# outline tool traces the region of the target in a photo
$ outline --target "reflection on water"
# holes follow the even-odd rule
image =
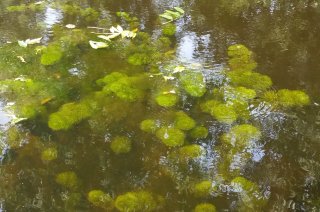
[[[2,1],[0,7],[7,18],[0,22],[0,28],[6,41],[10,37],[12,44],[2,42],[0,50],[0,89],[3,102],[17,102],[11,106],[12,114],[29,118],[14,124],[9,122],[15,117],[6,111],[4,103],[0,108],[0,149],[2,153],[0,171],[0,211],[125,211],[117,200],[124,198],[126,193],[139,200],[135,209],[126,211],[191,211],[201,203],[214,204],[218,211],[318,211],[320,207],[319,199],[320,147],[320,107],[314,102],[319,102],[320,78],[319,55],[319,8],[316,2],[261,1],[231,1],[218,0],[174,1],[140,0],[128,2],[120,1],[45,2],[45,8],[37,10],[35,6],[19,7],[10,12],[6,7],[19,4],[11,1]],[[121,23],[125,29],[140,30],[135,39],[114,39],[108,49],[92,50],[88,44],[89,40],[101,41],[88,26],[108,28]],[[166,37],[162,35],[163,26],[157,15],[177,5],[185,9],[186,14],[174,23],[177,29],[173,36]],[[262,88],[268,80],[257,74],[254,82],[242,77],[237,83],[226,69],[230,68],[249,75],[254,64],[253,57],[258,63],[257,72],[270,76],[274,84],[267,92]],[[304,107],[285,107],[300,98],[290,98],[290,93],[281,88],[306,91],[311,97],[311,104]],[[253,50],[254,56],[245,51],[239,61],[228,59],[228,46],[241,42]],[[16,39],[46,36],[46,48],[43,43],[25,48],[17,46]],[[76,24],[76,29],[67,29],[64,25],[69,23]],[[184,113],[178,129],[178,114]],[[182,140],[185,148],[174,146]],[[25,59],[25,63],[17,58],[17,54]],[[98,196],[89,197],[90,191]],[[281,98],[288,102],[276,102]],[[40,18],[43,23],[34,23]],[[11,80],[20,77],[23,81]],[[127,12],[119,15],[118,11]]]

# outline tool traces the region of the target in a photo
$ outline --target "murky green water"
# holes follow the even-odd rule
[[[320,10],[319,1],[255,1],[239,0],[149,1],[145,0],[125,1],[19,1],[5,0],[0,3],[0,88],[1,96],[0,125],[1,129],[0,146],[0,211],[246,211],[320,211],[320,206],[320,99],[319,26]],[[108,30],[119,25],[126,31],[118,34],[121,28]],[[110,42],[98,37],[98,35],[109,36]],[[93,49],[88,42],[94,40],[93,47],[109,47]],[[158,16],[169,10],[163,17],[171,15],[172,19]]]

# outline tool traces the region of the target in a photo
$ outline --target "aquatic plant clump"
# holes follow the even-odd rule
[[[76,189],[79,185],[79,181],[77,175],[72,171],[65,171],[67,172],[63,172],[56,175],[55,181],[59,184],[67,188],[72,189]]]
[[[203,150],[201,146],[196,144],[190,144],[192,145],[187,145],[180,148],[179,149],[178,151],[180,159],[184,160],[193,159],[198,157],[202,155],[204,151]]]
[[[156,120],[150,119],[145,119],[147,120],[143,120],[140,124],[140,129],[143,131],[150,133],[155,133],[158,128],[158,125]]]
[[[298,107],[305,106],[309,104],[310,104],[310,99],[308,95],[302,91],[298,90],[294,90],[282,89],[276,92],[274,91],[268,91],[264,93],[263,98],[265,100],[275,106],[288,107]]]
[[[115,206],[119,211],[123,212],[152,211],[156,209],[157,207],[157,201],[155,197],[149,192],[143,191],[140,191],[136,192],[128,192],[122,195],[120,195],[116,198],[115,202]]]
[[[215,206],[213,204],[207,203],[202,203],[200,204],[199,204],[195,207],[194,212],[215,212],[217,211]]]
[[[231,124],[235,121],[237,120],[238,116],[235,110],[232,105],[220,104],[217,105],[211,108],[211,115],[220,122],[227,124]]]
[[[42,161],[51,161],[56,159],[58,155],[58,152],[56,148],[52,147],[48,148],[43,151],[42,150],[41,157]]]
[[[235,86],[240,86],[256,90],[257,91],[263,91],[271,87],[272,85],[272,80],[268,76],[260,74],[260,73],[249,71],[232,71],[227,73],[228,78],[230,79],[230,83]]]
[[[163,127],[158,130],[157,129],[156,135],[162,142],[163,143],[169,147],[173,147],[182,146],[184,143],[185,138],[185,134],[180,129],[167,127]]]
[[[53,130],[66,130],[73,126],[73,125],[78,123],[84,119],[85,119],[91,116],[94,112],[95,111],[90,102],[84,101],[83,101],[79,103],[73,103],[75,102],[64,104],[57,112],[50,114],[48,122],[48,126]]]
[[[211,181],[205,180],[200,182],[196,184],[195,184],[192,190],[193,194],[198,197],[205,197],[210,196],[210,195],[215,189]]]
[[[157,96],[156,95],[156,100],[157,104],[163,107],[171,107],[175,105],[178,101],[178,96],[175,94],[167,93],[169,94],[161,94]]]
[[[43,50],[43,54],[41,56],[41,64],[44,65],[52,65],[58,62],[62,57],[63,56],[63,52],[61,46],[58,44],[52,44]]]
[[[228,55],[230,59],[228,60],[228,64],[231,70],[234,71],[250,71],[254,70],[257,66],[256,62],[254,61],[252,56],[252,52],[243,45],[237,44],[233,45],[231,45],[228,49]]]
[[[206,91],[206,84],[203,76],[201,72],[189,71],[183,71],[180,75],[180,80],[183,88],[184,88],[187,93],[194,97],[200,97],[204,95]]]
[[[172,23],[167,23],[169,24],[166,24],[162,26],[162,31],[163,35],[167,36],[171,36],[175,35],[176,31],[176,25]]]
[[[110,146],[113,152],[117,154],[127,153],[131,151],[132,143],[130,139],[126,137],[122,136],[117,136],[119,137],[115,137],[111,142],[111,144]]]
[[[181,130],[190,130],[195,127],[196,123],[195,121],[184,112],[182,111],[178,111],[180,112],[176,112],[176,116],[174,124],[175,127]]]
[[[190,136],[195,139],[203,139],[207,137],[208,135],[208,129],[206,127],[202,126],[198,126],[194,128],[190,131]]]
[[[226,142],[226,143],[231,145],[235,147],[237,147],[241,149],[245,147],[249,144],[250,141],[259,140],[261,137],[261,133],[259,129],[251,125],[247,124],[241,124],[243,125],[239,125],[232,127],[230,131],[222,136],[222,141]]]
[[[92,190],[88,193],[87,197],[88,201],[92,203],[95,206],[110,210],[111,209],[115,206],[113,206],[113,201],[112,197],[108,194],[100,190]]]

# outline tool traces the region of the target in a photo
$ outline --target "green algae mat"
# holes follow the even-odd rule
[[[320,129],[319,84],[312,82],[320,77],[315,74],[310,80],[306,76],[319,68],[313,62],[317,55],[314,43],[304,45],[296,41],[312,23],[311,17],[319,17],[317,2],[288,6],[284,0],[274,3],[255,1],[179,1],[169,2],[132,1],[8,1],[1,2],[0,45],[0,211],[119,211],[123,212],[166,211],[320,211],[319,186],[320,161],[319,154]],[[301,21],[296,24],[284,17],[282,11],[293,12],[292,19]],[[295,73],[302,67],[312,67],[309,71]],[[320,29],[316,28],[309,35],[311,42],[313,37]],[[274,28],[268,28],[270,19],[276,23]],[[263,36],[265,28],[273,33]],[[304,17],[307,9],[310,16]],[[287,31],[280,31],[285,26]]]

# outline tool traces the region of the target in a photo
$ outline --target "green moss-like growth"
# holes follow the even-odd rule
[[[176,25],[172,23],[168,23],[168,24],[163,25],[162,30],[163,35],[167,36],[171,36],[175,35],[176,31]]]
[[[78,5],[72,4],[65,4],[61,6],[62,11],[68,15],[78,15],[80,13],[81,9]]]
[[[112,197],[108,194],[100,190],[92,190],[88,193],[87,197],[88,201],[92,203],[95,206],[100,207],[105,209],[110,210],[113,208],[113,201]]]
[[[237,45],[233,45],[228,48],[228,55],[230,59],[229,58],[228,64],[232,71],[250,71],[254,70],[257,66],[256,62],[253,60],[252,56],[252,52],[243,45],[235,44]]]
[[[57,44],[54,44],[50,45],[44,50],[42,55],[41,56],[41,64],[44,65],[52,65],[58,62],[62,58],[63,54],[63,52],[61,46]]]
[[[167,93],[169,94],[160,94],[156,97],[156,101],[158,105],[165,107],[171,107],[175,105],[178,101],[178,96],[175,94]]]
[[[150,133],[155,133],[158,128],[158,125],[156,120],[150,119],[145,119],[147,120],[143,120],[140,124],[140,129],[143,131]]]
[[[203,96],[206,91],[206,84],[203,76],[201,72],[189,71],[185,71],[181,73],[180,78],[181,83],[186,92],[195,97],[199,97]]]
[[[279,106],[287,108],[288,107],[295,107],[304,106],[310,104],[310,99],[308,95],[302,91],[298,90],[294,90],[282,89],[276,92],[274,91],[268,91],[264,93],[263,98],[265,100],[270,103],[274,106]]]
[[[250,181],[243,177],[238,177],[234,178],[231,182],[231,185],[236,187],[240,187],[239,189],[243,190],[247,192],[254,192],[258,191],[258,186],[254,183]]]
[[[222,103],[216,100],[209,100],[207,101],[206,101],[202,103],[201,103],[200,107],[202,112],[208,113],[211,114],[212,112],[212,108],[213,108],[221,104]]]
[[[263,91],[271,87],[272,83],[272,80],[268,76],[258,73],[250,71],[230,71],[232,72],[228,72],[227,75],[229,78],[232,85],[236,86],[240,86],[256,90],[257,91]]]
[[[175,128],[163,127],[158,130],[157,129],[156,135],[164,144],[170,147],[182,146],[184,144],[185,134],[180,130]]]
[[[80,13],[82,17],[84,17],[86,21],[93,21],[98,19],[100,14],[99,13],[98,11],[94,10],[95,9],[88,7],[90,8],[82,9],[81,9]]]
[[[143,89],[141,84],[146,82],[147,81],[144,75],[139,76],[129,77],[126,75],[118,72],[114,72],[110,74],[101,79],[97,80],[98,85],[105,85],[102,90],[105,94],[109,94],[113,93],[114,94],[119,98],[126,101],[132,102],[142,98],[144,94]]]
[[[79,184],[78,178],[76,174],[75,173],[71,171],[66,171],[68,172],[63,172],[56,175],[55,181],[59,184],[65,187],[70,189],[74,189],[78,188]]]
[[[193,194],[198,197],[205,197],[210,196],[210,194],[216,189],[213,186],[211,181],[205,180],[206,181],[202,181],[194,185],[193,189],[192,190]]]
[[[244,124],[240,125],[232,127],[230,131],[222,136],[222,141],[226,142],[226,143],[238,148],[241,149],[245,148],[251,140],[259,140],[261,136],[261,133],[259,129],[251,125],[247,124]]]
[[[184,112],[182,111],[178,111],[180,112],[176,112],[175,121],[174,126],[179,129],[182,130],[190,130],[195,127],[196,123],[195,121]]]
[[[256,97],[256,91],[252,89],[250,89],[243,87],[232,87],[228,86],[223,88],[224,95],[224,99],[227,101],[235,102],[246,101],[250,100]]]
[[[193,145],[187,145],[180,148],[179,148],[178,152],[179,152],[180,159],[184,160],[193,159],[198,157],[202,155],[203,154],[203,150],[201,146],[196,144],[191,144]]]
[[[151,56],[145,53],[135,53],[131,55],[130,55],[127,60],[129,64],[138,66],[142,65],[146,65],[151,63],[152,61],[152,60]]]
[[[73,125],[78,123],[84,119],[85,119],[91,116],[94,112],[95,111],[90,102],[84,101],[83,101],[79,103],[68,103],[63,105],[57,112],[50,114],[48,124],[51,129],[56,130],[66,130],[73,126]]]
[[[215,212],[217,211],[215,206],[213,204],[207,203],[202,203],[200,204],[199,204],[195,207],[194,212]]]
[[[224,104],[220,104],[216,106],[215,105],[212,109],[211,107],[211,115],[221,123],[230,124],[237,120],[238,115],[233,107],[234,106]]]
[[[58,152],[56,148],[55,147],[52,147],[48,148],[43,151],[42,150],[41,157],[42,161],[51,161],[56,159],[58,155]]]
[[[115,137],[111,142],[111,146],[110,146],[113,152],[117,154],[127,153],[131,151],[132,143],[130,139],[126,137],[122,136],[117,136],[119,137]]]
[[[23,12],[28,10],[35,11],[40,11],[44,9],[45,9],[45,7],[43,3],[41,4],[36,4],[33,3],[29,4],[22,4],[13,6],[9,6],[6,8],[8,12]]]
[[[143,191],[140,191],[136,192],[128,192],[122,195],[120,195],[116,198],[115,202],[115,206],[119,211],[124,212],[135,212],[154,211],[157,207],[157,202],[155,197],[149,192]]]
[[[198,126],[196,127],[190,131],[190,136],[195,139],[203,139],[207,137],[208,135],[208,129],[206,127],[202,126]]]

